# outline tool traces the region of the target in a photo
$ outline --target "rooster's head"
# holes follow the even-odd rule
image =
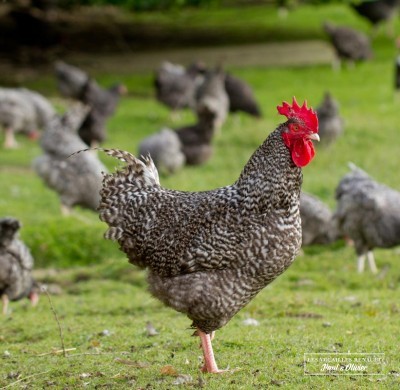
[[[284,101],[281,106],[277,107],[279,113],[286,116],[288,120],[282,135],[285,145],[289,148],[294,164],[299,167],[303,167],[311,161],[315,154],[315,150],[311,140],[315,140],[319,141],[318,128],[318,119],[317,115],[312,108],[307,108],[307,102],[305,101],[302,106],[299,106],[294,96],[292,105]]]

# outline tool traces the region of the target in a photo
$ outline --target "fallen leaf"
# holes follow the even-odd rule
[[[164,366],[160,369],[160,373],[163,375],[170,376],[178,376],[178,373],[176,369],[171,365],[167,365],[165,366]]]
[[[97,340],[95,339],[91,341],[90,345],[95,348],[100,346],[100,342]]]
[[[79,375],[79,378],[82,379],[88,378],[92,376],[90,373],[83,373]]]

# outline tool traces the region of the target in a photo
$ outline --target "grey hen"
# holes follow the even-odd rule
[[[44,97],[38,93],[24,88],[0,88],[0,124],[4,127],[5,136],[4,147],[11,148],[18,146],[13,133],[21,132],[27,134],[30,138],[35,139],[38,135],[37,130],[43,128],[56,113],[51,103]]]
[[[316,111],[318,116],[319,122],[319,133],[321,140],[321,145],[330,145],[343,133],[344,127],[343,119],[339,116],[339,105],[337,101],[333,98],[329,92],[326,92],[322,103],[317,107]]]
[[[369,0],[367,1],[359,1],[355,3],[351,3],[351,5],[356,12],[361,16],[368,20],[372,24],[376,27],[379,24],[383,22],[388,21],[394,17],[398,9],[400,3],[399,0]]]
[[[78,130],[78,134],[85,143],[90,146],[95,147],[102,143],[106,138],[106,128],[105,128],[107,120],[114,114],[121,96],[125,94],[127,90],[125,86],[119,83],[114,85],[107,89],[101,87],[93,80],[89,78],[82,91],[80,101],[89,106],[90,110],[88,114]]]
[[[38,301],[38,288],[32,277],[32,272],[34,261],[29,250],[23,242],[18,238],[18,232],[21,226],[20,222],[16,218],[7,217],[0,219],[0,295],[2,300],[3,310],[3,314],[7,314],[8,306],[9,301],[15,301],[27,297],[31,300],[34,306]]]
[[[156,72],[154,80],[154,84],[156,91],[156,99],[168,107],[174,110],[190,107],[193,107],[195,103],[195,92],[198,85],[202,83],[203,79],[202,75],[203,71],[201,64],[193,64],[186,68],[180,65],[169,63],[171,62],[163,62],[160,67]]]
[[[366,60],[372,58],[372,52],[370,40],[367,35],[361,32],[345,26],[335,26],[327,22],[323,26],[325,31],[329,36],[338,57],[343,60],[347,60],[351,62]]]
[[[68,214],[73,206],[77,205],[91,209],[96,210],[98,206],[100,197],[99,192],[101,187],[102,173],[107,170],[94,153],[79,154],[73,158],[67,158],[72,154],[78,151],[86,148],[86,145],[75,132],[87,113],[87,108],[80,105],[76,105],[62,117],[56,116],[46,128],[40,142],[42,148],[45,154],[35,159],[33,163],[33,167],[37,173],[44,181],[47,185],[58,193],[60,197],[62,210],[62,214]]]
[[[201,103],[197,107],[197,114],[198,120],[195,125],[182,127],[176,131],[179,139],[182,145],[182,151],[188,165],[199,165],[205,163],[212,156],[213,150],[212,141],[218,126],[218,118],[220,114],[220,108],[214,103],[212,99],[203,99]]]
[[[142,140],[139,146],[139,155],[144,157],[150,155],[159,171],[164,174],[171,174],[179,170],[185,164],[185,156],[182,151],[182,145],[176,132],[173,130],[167,128],[163,128],[158,132]]]
[[[143,156],[150,155],[158,169],[163,173],[172,173],[182,167],[184,163],[191,165],[197,165],[205,163],[211,156],[213,152],[212,140],[218,125],[223,119],[221,116],[221,106],[218,95],[221,94],[226,100],[226,95],[222,89],[223,85],[220,79],[207,78],[206,84],[211,81],[211,88],[208,89],[201,98],[198,104],[196,113],[197,117],[197,123],[179,128],[175,131],[168,129],[164,129],[142,141],[139,147],[139,154]],[[226,106],[223,106],[223,113],[226,113]]]
[[[101,192],[100,219],[110,225],[105,238],[117,240],[122,251],[126,253],[131,263],[148,269],[148,279],[151,293],[165,304],[180,312],[187,314],[201,339],[205,363],[202,371],[220,373],[214,359],[210,334],[227,324],[234,315],[251,301],[261,290],[289,267],[301,246],[301,225],[299,207],[302,178],[301,167],[307,165],[315,155],[311,139],[318,140],[318,120],[316,114],[304,104],[301,108],[294,99],[292,106],[285,102],[277,109],[289,119],[275,129],[253,155],[234,184],[213,190],[200,192],[183,192],[161,188],[157,170],[149,157],[143,162],[127,152],[116,150],[104,150],[109,154],[123,161],[127,164],[113,174],[105,175]]]
[[[105,126],[108,119],[114,114],[121,95],[126,94],[127,90],[125,86],[119,83],[114,85],[107,89],[102,88],[94,79],[90,78],[88,74],[77,67],[58,61],[55,65],[55,74],[59,90],[63,96],[73,98],[78,100],[90,107],[90,111],[78,130],[78,134],[87,145],[95,147],[102,143],[106,138],[106,131]]]
[[[336,190],[337,208],[335,215],[340,230],[344,235],[353,240],[358,260],[357,264],[358,272],[363,272],[365,261],[367,257],[371,271],[376,274],[377,270],[372,250],[377,247],[384,248],[393,247],[400,244],[400,193],[397,191],[375,181],[366,172],[351,164],[351,171],[342,178]]]
[[[56,61],[54,68],[57,86],[61,94],[65,97],[79,100],[82,96],[82,92],[85,86],[89,79],[89,77],[87,73],[76,67],[66,63],[62,61]]]
[[[226,72],[225,81],[225,88],[229,98],[229,111],[232,112],[241,111],[249,114],[258,118],[262,116],[260,108],[254,96],[254,94],[250,86],[244,81]]]
[[[205,73],[205,78],[202,84],[197,88],[195,98],[196,96],[196,101],[195,108],[198,116],[201,116],[202,112],[213,113],[214,119],[213,124],[213,128],[218,129],[222,126],[226,119],[229,109],[229,98],[225,89],[225,73],[220,69],[216,69],[214,70],[210,70]]]
[[[300,198],[300,212],[302,228],[302,245],[304,246],[318,244],[323,244],[321,245],[329,244],[335,241],[339,238],[339,233],[337,227],[336,222],[333,218],[333,214],[329,207],[316,197],[308,193],[302,192]]]

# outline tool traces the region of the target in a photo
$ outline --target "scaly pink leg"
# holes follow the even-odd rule
[[[61,204],[61,212],[62,216],[66,217],[67,216],[71,215],[71,209],[70,207],[63,204]]]
[[[39,294],[36,292],[31,292],[28,297],[30,300],[33,307],[34,307],[38,304],[39,300]]]
[[[15,139],[13,129],[11,128],[5,128],[4,131],[5,135],[4,144],[4,148],[10,149],[12,148],[16,148],[18,145]]]
[[[199,329],[197,329],[197,332],[201,340],[201,345],[203,350],[204,360],[204,366],[202,369],[203,372],[214,373],[220,373],[224,372],[223,370],[219,370],[215,361],[214,355],[211,342],[211,337],[215,336],[213,334],[210,338],[210,334],[207,334],[203,332]]]
[[[3,294],[1,297],[2,303],[2,307],[3,305],[2,311],[3,315],[7,315],[8,309],[9,298],[8,297],[6,294]]]

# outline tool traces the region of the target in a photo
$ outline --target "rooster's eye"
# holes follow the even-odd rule
[[[299,126],[296,124],[295,123],[292,127],[292,130],[296,132],[299,130]]]

